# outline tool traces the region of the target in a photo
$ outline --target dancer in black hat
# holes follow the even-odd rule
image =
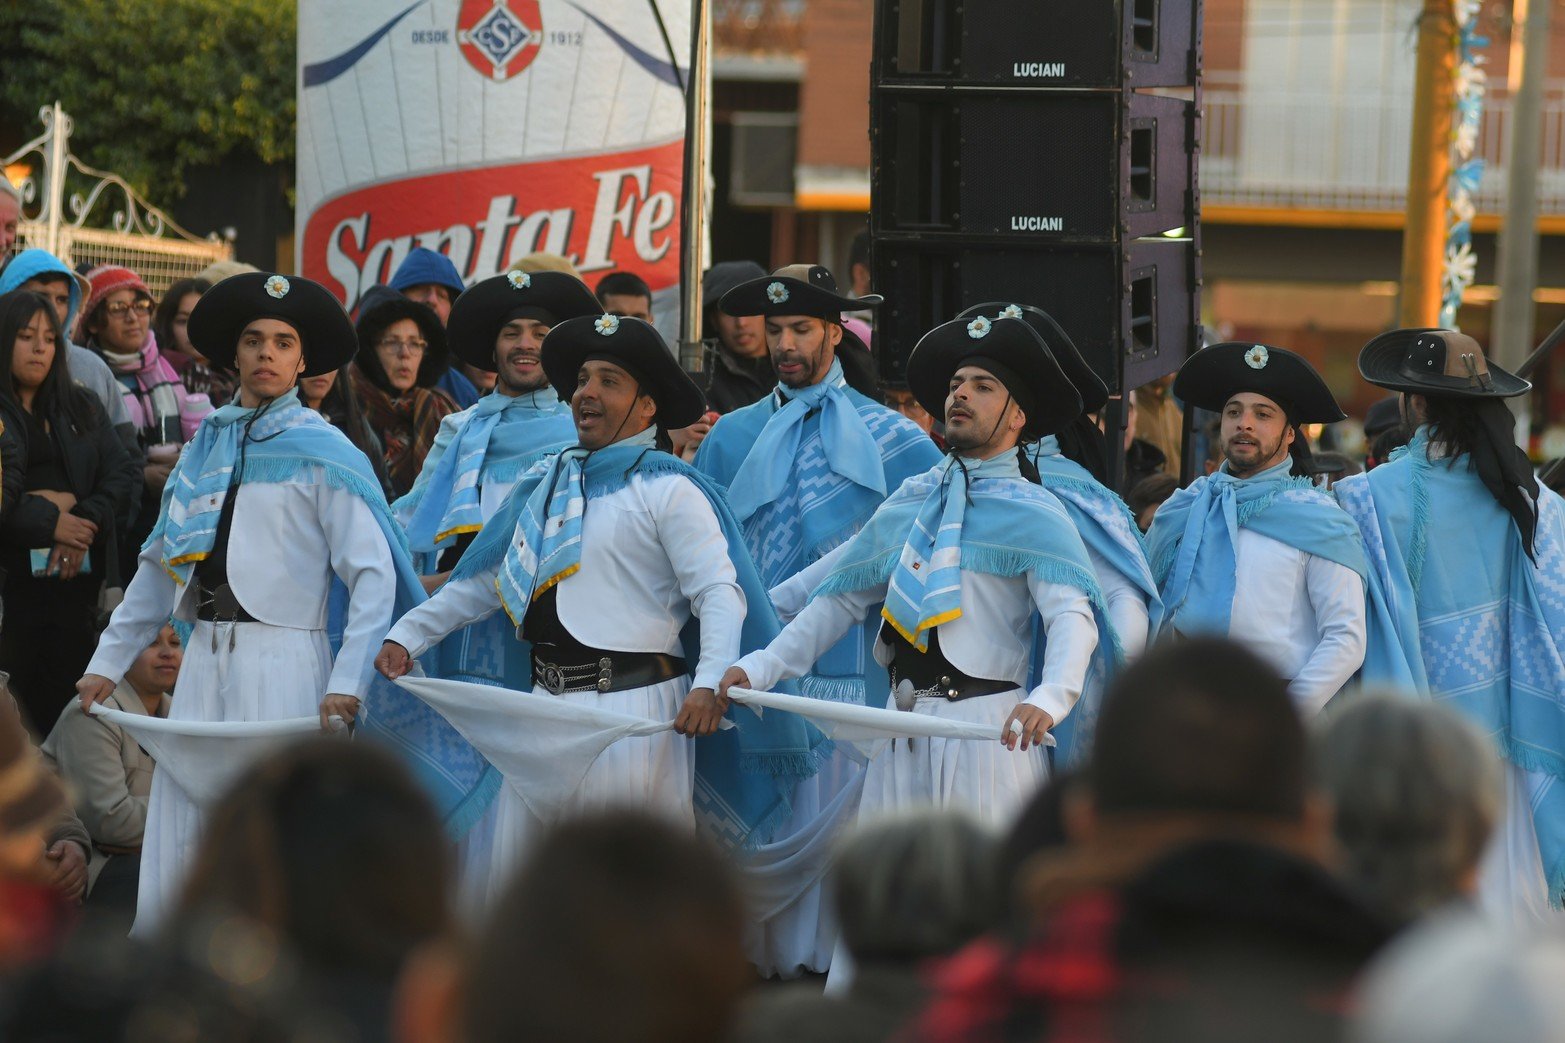
[[[770,617],[769,605],[720,491],[682,461],[659,448],[668,429],[689,426],[706,410],[703,394],[679,366],[654,328],[640,319],[600,315],[569,319],[552,328],[542,346],[542,367],[557,395],[570,400],[577,444],[541,462],[520,479],[504,507],[489,520],[446,583],[427,603],[402,618],[387,637],[376,665],[390,678],[404,675],[413,659],[454,631],[504,611],[530,651],[532,693],[646,720],[674,722],[674,731],[618,741],[593,762],[564,809],[569,813],[617,805],[638,805],[694,827],[695,746],[686,738],[713,734],[726,710],[714,691],[724,666],[739,655],[748,610]],[[517,793],[518,780],[501,790],[490,860],[468,874],[477,899],[488,901],[506,884],[527,844],[544,825]],[[756,756],[783,764],[767,783],[788,787],[810,757],[798,722],[799,749],[778,746]],[[698,621],[699,635],[686,644],[681,631]],[[780,714],[762,727],[790,727]]]
[[[1162,592],[1166,627],[1182,635],[1217,634],[1245,642],[1291,681],[1290,690],[1302,710],[1315,713],[1347,683],[1364,660],[1366,620],[1365,562],[1355,528],[1331,498],[1295,472],[1299,425],[1339,421],[1345,417],[1324,382],[1307,361],[1289,350],[1257,344],[1228,342],[1205,347],[1185,360],[1172,391],[1189,405],[1220,413],[1221,467],[1173,496],[1159,508],[1147,537],[1150,561]]]
[[[224,280],[203,296],[190,317],[189,336],[203,356],[239,375],[238,397],[205,419],[169,478],[160,516],[140,558],[139,566],[79,686],[84,709],[109,695],[132,662],[171,615],[194,625],[169,717],[185,721],[265,721],[318,714],[354,720],[372,677],[371,663],[395,611],[421,596],[370,462],[333,425],[298,400],[297,380],[340,368],[358,347],[345,311],[324,287],[307,279],[251,272]],[[136,930],[143,934],[157,928],[181,884],[185,866],[199,839],[201,812],[188,795],[159,772],[153,783],[143,851]],[[339,584],[347,592],[340,646],[334,651],[326,630],[329,596]]]
[[[726,673],[722,684],[764,688],[803,672],[851,626],[878,612],[882,620],[876,657],[890,665],[892,690],[886,703],[906,710],[992,725],[1000,744],[937,739],[900,743],[871,760],[865,785],[864,813],[931,803],[960,805],[995,823],[1006,822],[1048,774],[1048,760],[1037,747],[1076,704],[1105,624],[1101,597],[1084,544],[1058,500],[1023,475],[1019,440],[1053,434],[1080,414],[1081,398],[1032,328],[1022,319],[977,317],[945,323],[922,338],[907,361],[907,382],[927,410],[945,417],[952,456],[928,472],[906,481],[844,549],[827,560],[830,568],[813,600],[766,649],[747,656]],[[1033,623],[1045,637],[1041,663],[1033,663]]]
[[[779,612],[788,619],[802,608],[813,589],[805,570],[852,537],[902,481],[928,470],[940,460],[939,450],[916,424],[852,387],[839,354],[849,342],[867,354],[840,316],[854,302],[837,294],[829,272],[818,266],[795,265],[743,283],[723,295],[722,308],[736,314],[762,314],[777,382],[766,398],[723,416],[702,443],[694,465],[723,487]],[[818,942],[819,901],[808,895],[763,925],[765,954],[758,959],[762,972],[825,971],[832,944]],[[863,627],[854,627],[817,663],[800,685],[805,694],[863,705],[865,698],[865,671],[875,669]],[[841,788],[856,784],[859,767],[844,750],[830,770],[803,783],[825,790],[796,799],[795,807],[814,809],[830,805]]]
[[[1477,883],[1484,906],[1521,919],[1555,919],[1565,890],[1565,732],[1558,698],[1565,689],[1565,600],[1560,595],[1565,566],[1565,501],[1537,482],[1527,455],[1514,441],[1515,420],[1503,400],[1529,392],[1529,383],[1492,363],[1474,338],[1450,329],[1416,328],[1391,331],[1370,341],[1359,355],[1359,371],[1368,382],[1400,394],[1402,416],[1413,433],[1405,451],[1364,475],[1338,480],[1333,491],[1361,530],[1372,567],[1397,613],[1395,630],[1382,639],[1372,634],[1364,679],[1438,695],[1495,738],[1498,753],[1507,758],[1506,813]]]

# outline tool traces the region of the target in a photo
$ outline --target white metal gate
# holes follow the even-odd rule
[[[57,102],[38,111],[45,131],[0,162],[6,168],[25,163],[29,171],[18,186],[24,204],[18,230],[18,248],[43,247],[70,265],[121,264],[137,272],[158,297],[176,280],[194,275],[213,262],[233,259],[233,244],[214,235],[201,239],[191,234],[144,200],[119,176],[87,166],[68,151],[72,120]],[[89,182],[66,198],[66,177],[72,167]],[[92,221],[95,210],[108,214],[107,227],[94,227],[103,220]],[[123,200],[111,211],[107,201]]]

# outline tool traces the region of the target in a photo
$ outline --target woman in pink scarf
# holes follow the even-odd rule
[[[87,272],[90,288],[78,325],[79,337],[108,363],[121,385],[127,410],[138,431],[145,454],[143,505],[126,545],[134,550],[152,526],[166,481],[184,443],[193,436],[202,419],[213,410],[205,395],[187,393],[178,375],[161,354],[150,328],[153,301],[150,291],[137,273],[118,265],[102,265]]]

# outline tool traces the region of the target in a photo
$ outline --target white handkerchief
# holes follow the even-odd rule
[[[673,721],[661,722],[572,703],[550,696],[464,682],[406,676],[396,681],[436,710],[497,769],[537,818],[550,823],[580,786],[588,770],[608,746],[623,738],[652,735],[672,729]]]
[[[319,717],[303,717],[261,722],[208,722],[171,720],[129,713],[94,703],[91,713],[127,730],[155,760],[158,772],[166,774],[199,806],[206,808],[224,795],[236,777],[258,759],[284,745],[320,733]]]

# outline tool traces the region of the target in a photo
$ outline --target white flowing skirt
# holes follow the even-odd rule
[[[1478,885],[1480,905],[1489,916],[1502,925],[1527,928],[1546,922],[1565,923],[1565,915],[1548,904],[1548,886],[1531,813],[1532,801],[1542,786],[1565,785],[1565,781],[1541,772],[1530,772],[1504,760],[1504,810],[1480,866]]]
[[[668,730],[651,736],[624,738],[608,746],[588,770],[579,788],[561,810],[562,819],[615,809],[629,808],[650,812],[693,832],[695,827],[693,796],[695,762],[693,740]],[[549,824],[533,815],[508,779],[501,787],[488,813],[475,825],[463,847],[460,863],[462,906],[475,916],[487,910],[502,896],[528,852]],[[603,694],[594,692],[568,693],[555,698],[608,711],[658,721],[668,721],[676,717],[690,688],[690,677],[684,676],[643,688]]]
[[[182,721],[269,721],[317,714],[331,672],[331,656],[326,631],[285,628],[261,623],[216,624],[198,621],[187,644],[168,719]],[[150,792],[133,937],[150,938],[160,929],[177,898],[201,839],[203,816],[194,801],[164,773],[155,771]]]
[[[1041,747],[1010,751],[998,741],[1002,725],[1024,695],[1019,689],[954,702],[938,697],[919,698],[913,711],[947,719],[993,725],[994,742],[950,739],[897,739],[872,760],[867,770],[860,821],[917,808],[946,807],[961,809],[989,827],[1005,830],[1048,777],[1047,751]]]

